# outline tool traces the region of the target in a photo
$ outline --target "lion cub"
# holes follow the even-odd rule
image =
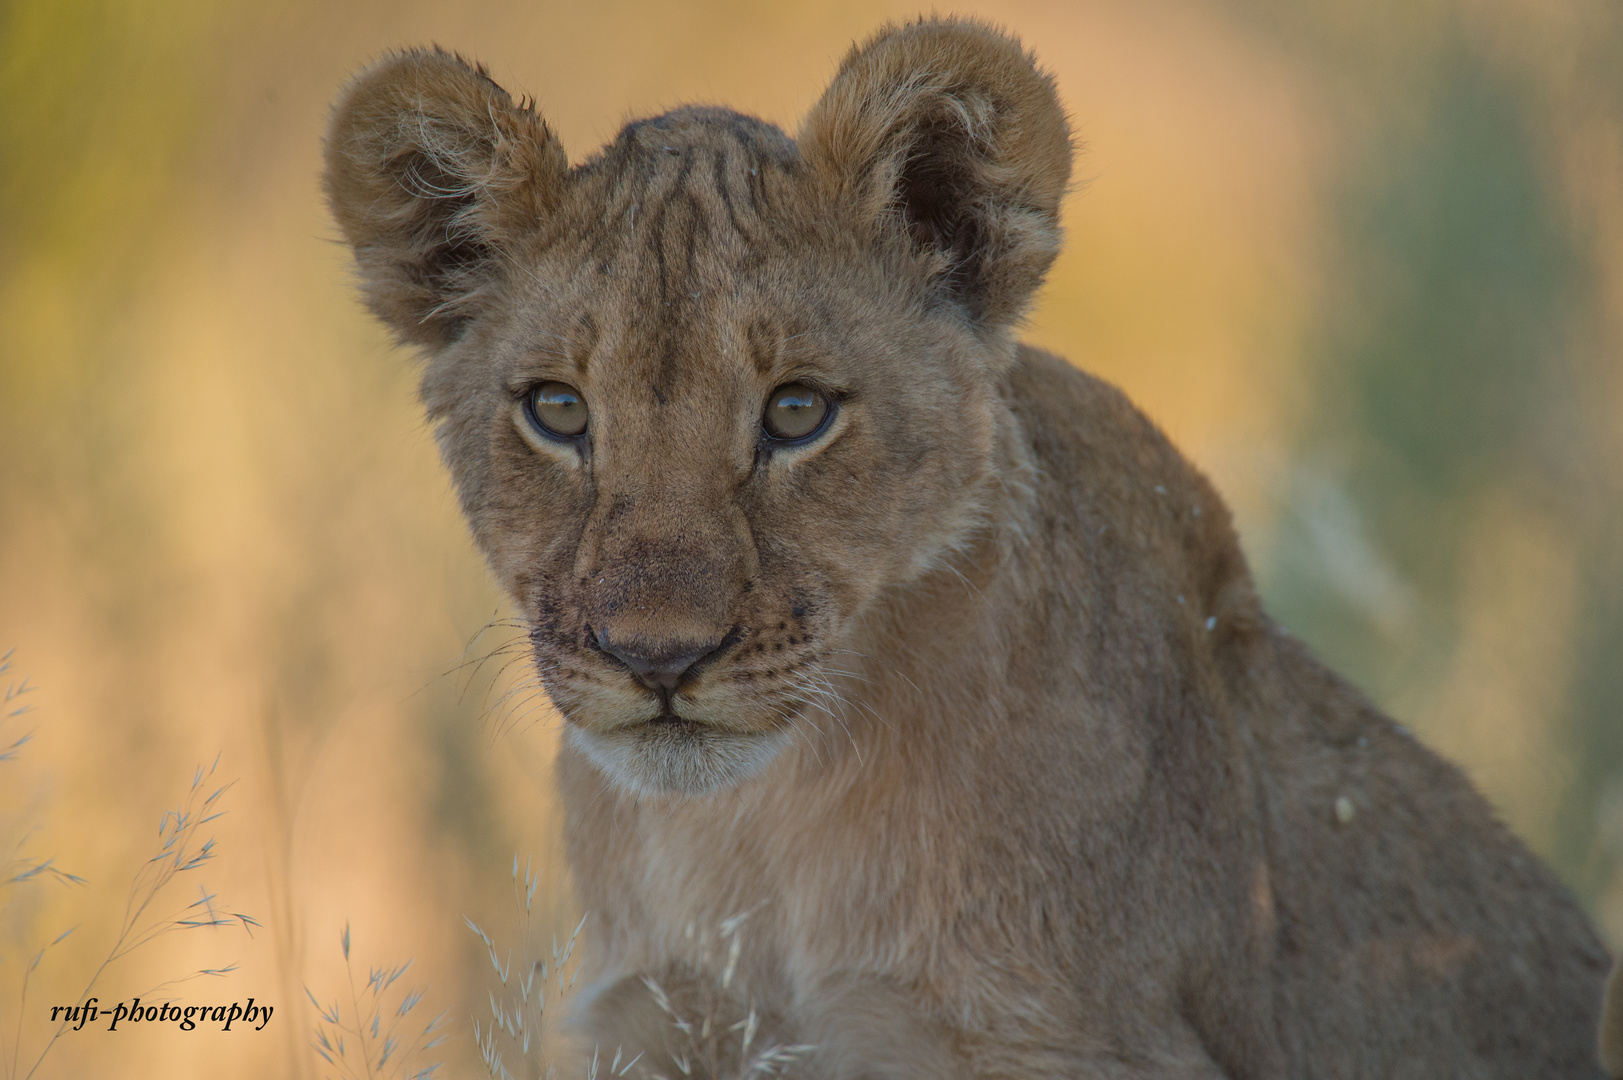
[[[1466,782],[1279,629],[1261,609],[1224,506],[1208,483],[1119,392],[1012,337],[1055,252],[1072,143],[1052,82],[1014,40],[977,22],[941,19],[888,28],[851,52],[795,136],[722,108],[690,107],[630,124],[605,148],[575,167],[543,120],[475,68],[444,52],[405,51],[366,69],[340,95],[326,144],[326,189],[376,315],[427,356],[421,392],[476,539],[527,624],[537,672],[565,722],[558,774],[594,981],[579,1018],[590,1043],[622,1049],[650,1074],[745,1071],[773,1046],[799,1075],[822,1077],[1599,1077],[1594,1038],[1608,957],[1576,903]]]

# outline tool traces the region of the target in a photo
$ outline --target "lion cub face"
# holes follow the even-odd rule
[[[1014,45],[911,36],[905,29],[848,60],[794,142],[769,125],[719,109],[686,109],[629,126],[598,155],[572,170],[547,126],[478,71],[443,53],[403,53],[362,73],[339,101],[328,140],[326,183],[334,212],[355,250],[373,311],[429,354],[422,391],[478,542],[527,622],[537,668],[576,745],[614,781],[634,791],[704,794],[762,769],[819,708],[851,627],[884,590],[908,584],[974,535],[1006,411],[997,388],[1011,349],[1006,333],[1054,255],[1069,139],[1049,82]]]
[[[580,198],[579,229],[608,212],[620,218],[593,250],[573,242],[526,262],[493,319],[474,319],[447,353],[450,387],[430,390],[448,437],[446,453],[484,548],[528,622],[536,664],[575,744],[617,781],[639,790],[705,791],[761,768],[790,737],[806,706],[824,692],[822,668],[838,663],[846,627],[884,586],[914,577],[971,527],[976,491],[988,467],[996,387],[972,339],[951,323],[918,320],[875,267],[858,280],[824,281],[789,245],[763,251],[736,231],[725,200],[747,230],[749,170],[786,166],[744,154],[729,130],[697,122],[637,133],[655,146],[632,161],[625,192]]]

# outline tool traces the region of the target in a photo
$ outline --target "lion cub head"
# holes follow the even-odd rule
[[[417,50],[389,57],[357,76],[338,101],[327,140],[325,182],[332,209],[356,255],[371,310],[428,357],[421,391],[477,541],[529,626],[535,664],[577,747],[619,784],[639,792],[707,793],[758,771],[784,746],[853,628],[888,590],[918,580],[982,528],[1009,419],[998,388],[1015,349],[1008,333],[1057,251],[1057,212],[1070,170],[1069,133],[1050,80],[1012,40],[975,23],[933,20],[883,32],[848,56],[797,137],[727,109],[690,107],[627,125],[608,147],[574,168],[540,116],[455,55]]]

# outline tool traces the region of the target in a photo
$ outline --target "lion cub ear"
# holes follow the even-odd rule
[[[336,101],[325,144],[325,189],[332,212],[356,255],[370,308],[405,340],[435,349],[453,339],[479,288],[500,272],[501,256],[533,234],[560,198],[569,164],[558,141],[534,110],[518,104],[480,69],[442,51],[413,50],[390,56],[358,74]]]
[[[933,282],[980,324],[999,329],[1017,319],[1057,253],[1060,237],[1058,211],[1070,174],[1072,150],[1068,126],[1051,79],[1016,40],[984,24],[960,19],[940,19],[885,29],[847,55],[827,91],[807,116],[799,137],[803,158],[886,240],[904,242],[933,260]]]

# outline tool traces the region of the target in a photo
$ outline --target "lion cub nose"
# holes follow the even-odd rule
[[[723,643],[722,639],[700,644],[681,641],[657,645],[634,639],[619,641],[612,639],[607,630],[600,630],[596,638],[603,652],[625,664],[642,684],[655,691],[675,691],[698,662],[718,651]]]

